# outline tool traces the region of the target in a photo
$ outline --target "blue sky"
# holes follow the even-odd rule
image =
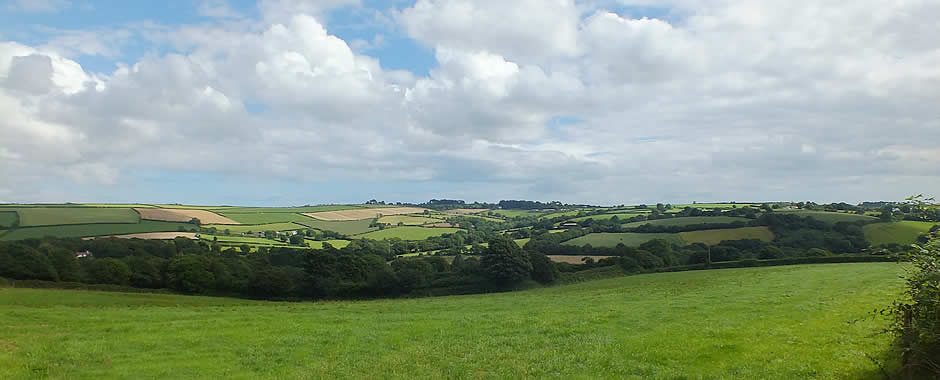
[[[939,186],[935,141],[940,128],[929,105],[937,102],[939,43],[915,37],[931,34],[937,10],[926,4],[900,3],[883,7],[875,0],[864,0],[851,6],[819,0],[732,2],[620,0],[579,1],[343,0],[187,0],[164,2],[65,0],[0,0],[0,112],[7,116],[0,124],[0,174],[11,180],[0,185],[0,202],[86,201],[211,203],[269,205],[358,202],[369,199],[417,202],[437,197],[492,201],[519,198],[601,204],[749,200],[859,201],[901,198]]]

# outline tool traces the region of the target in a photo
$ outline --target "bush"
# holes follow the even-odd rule
[[[895,345],[901,357],[901,377],[911,379],[940,379],[940,250],[936,246],[930,247],[929,242],[923,246],[916,246],[910,256],[915,269],[907,276],[905,294],[903,299],[895,302],[888,310],[894,318],[889,330],[896,336]],[[937,241],[937,237],[934,233],[929,240]]]

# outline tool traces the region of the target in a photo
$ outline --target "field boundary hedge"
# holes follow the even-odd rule
[[[735,261],[719,262],[715,262],[710,265],[702,264],[658,268],[653,272],[673,272],[693,270],[723,269],[734,268],[759,267],[792,265],[811,264],[853,263],[888,262],[899,262],[898,257],[893,256],[871,255],[864,256],[852,255],[845,255],[841,256],[811,257],[805,257],[761,260],[757,259],[747,259]]]
[[[77,290],[100,291],[116,292],[139,293],[174,294],[179,294],[166,289],[154,289],[108,284],[90,284],[75,282],[62,282],[38,280],[16,280],[0,277],[0,288],[21,288],[44,289],[54,289]]]

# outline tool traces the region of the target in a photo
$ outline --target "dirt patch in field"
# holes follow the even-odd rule
[[[174,239],[177,237],[182,237],[196,240],[196,233],[186,232],[156,232],[154,233],[141,233],[120,235],[104,236],[98,237],[96,238],[115,238],[132,239],[134,238],[152,240],[169,240]],[[83,238],[86,240],[95,239],[96,237],[88,237],[90,238]]]
[[[394,207],[392,208],[378,208],[356,209],[336,211],[331,211],[308,213],[303,213],[303,215],[320,220],[329,221],[344,221],[368,219],[375,218],[380,215],[384,216],[422,213],[426,210],[422,208],[406,207]]]
[[[194,218],[198,218],[201,224],[221,224],[236,225],[240,223],[209,211],[203,210],[179,209],[138,208],[133,209],[140,214],[142,219],[151,220],[175,222],[187,222]]]
[[[548,255],[549,259],[555,262],[562,262],[572,264],[583,264],[582,259],[587,258],[592,258],[595,262],[605,258],[613,257],[611,256],[587,256],[565,255]]]
[[[461,214],[465,215],[479,213],[487,211],[490,211],[487,209],[455,209],[451,210],[447,210],[447,212],[457,214]]]
[[[14,344],[1,339],[0,340],[0,351],[10,351],[10,352],[14,351],[19,348],[18,347],[18,346]]]

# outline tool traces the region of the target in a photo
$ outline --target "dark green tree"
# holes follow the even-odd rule
[[[555,282],[560,276],[559,271],[550,258],[543,254],[536,252],[529,251],[529,260],[532,266],[531,275],[532,279],[543,284],[547,284]]]
[[[489,241],[489,245],[481,259],[481,268],[485,276],[498,285],[510,285],[526,279],[529,277],[532,270],[532,265],[527,254],[512,240],[505,236],[499,235]]]
[[[94,283],[122,285],[129,285],[132,274],[131,270],[128,265],[119,259],[111,258],[104,258],[100,259],[94,259],[90,266],[89,273]]]

